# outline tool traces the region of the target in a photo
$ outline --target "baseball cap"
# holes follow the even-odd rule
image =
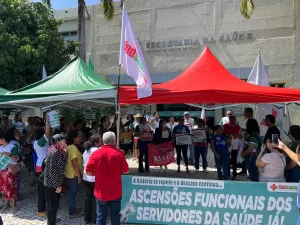
[[[184,111],[184,116],[189,114],[189,112],[187,110],[185,113]]]

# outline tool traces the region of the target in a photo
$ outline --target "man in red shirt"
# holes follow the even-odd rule
[[[111,225],[120,225],[120,216],[122,192],[122,179],[121,175],[129,172],[129,168],[124,155],[124,152],[116,148],[116,135],[112,132],[105,132],[103,135],[103,145],[100,150],[96,151],[91,155],[88,163],[86,167],[86,174],[91,176],[95,176],[95,187],[94,194],[96,198],[97,210],[97,225],[105,225],[107,218],[108,208],[110,209],[111,219]]]
[[[223,126],[224,128],[224,133],[227,138],[231,140],[231,144],[230,151],[231,161],[233,169],[233,175],[232,179],[235,180],[236,180],[237,172],[237,158],[239,151],[239,150],[241,143],[241,135],[240,137],[241,127],[237,124],[236,119],[236,117],[234,116],[230,116],[229,119],[229,123],[228,123]],[[230,173],[230,165],[229,167],[229,175]]]

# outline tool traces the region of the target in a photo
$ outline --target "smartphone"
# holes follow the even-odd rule
[[[279,142],[278,143],[279,137],[279,135],[277,134],[272,134],[272,142],[273,146],[278,146]]]

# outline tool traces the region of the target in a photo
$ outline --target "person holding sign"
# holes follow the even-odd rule
[[[237,159],[238,155],[242,140],[241,141],[242,137],[240,134],[241,132],[241,127],[237,124],[236,117],[234,116],[230,116],[229,119],[229,123],[223,125],[224,129],[224,133],[228,139],[231,139],[231,147],[229,148],[230,152],[231,159],[233,170],[233,175],[232,180],[236,180],[237,172]],[[230,175],[230,162],[228,167],[229,173],[229,177]]]
[[[5,203],[2,209],[2,210],[6,210],[8,209],[10,205],[10,200],[12,204],[13,205],[11,205],[14,212],[16,211],[16,171],[12,171],[13,166],[16,166],[19,158],[18,155],[18,150],[16,146],[10,143],[13,138],[13,136],[9,130],[4,130],[0,132],[0,153],[2,156],[6,156],[10,158],[10,160],[8,164],[5,168],[0,171],[0,193],[4,195]],[[10,165],[12,166],[10,169]]]
[[[180,169],[181,153],[182,153],[184,160],[186,168],[186,172],[188,173],[190,172],[188,166],[188,158],[187,154],[188,146],[190,143],[190,128],[185,125],[184,124],[184,117],[180,116],[179,119],[178,125],[175,126],[173,130],[173,133],[176,137],[176,144],[175,149],[176,147],[177,161],[177,166],[178,164],[177,172],[180,173]]]
[[[140,118],[140,122],[138,124],[135,128],[134,133],[135,137],[138,137],[139,153],[139,167],[138,171],[142,173],[147,172],[149,172],[148,153],[148,149],[147,145],[149,144],[152,139],[152,135],[153,133],[151,129],[144,116],[140,114],[138,114],[134,117],[139,118]],[[145,155],[145,170],[143,164],[143,163],[144,157]]]
[[[210,145],[210,147],[215,155],[217,163],[218,179],[222,181],[222,168],[223,170],[223,176],[224,180],[228,180],[228,170],[229,156],[228,147],[231,145],[230,140],[228,140],[224,134],[224,130],[222,126],[218,124],[215,128],[216,135],[212,138]]]
[[[192,138],[194,147],[195,161],[195,171],[196,173],[199,172],[199,164],[200,154],[202,158],[202,163],[203,171],[207,173],[207,153],[209,138],[209,132],[205,127],[205,122],[203,119],[199,119],[196,126],[192,129]]]
[[[167,126],[167,121],[165,119],[161,119],[159,122],[159,126],[160,127],[156,128],[153,138],[154,145],[155,144],[160,144],[168,142],[171,140],[171,131]],[[165,173],[167,169],[168,169],[166,164],[164,167],[164,171]],[[162,165],[161,168],[160,166],[161,170],[162,170]]]

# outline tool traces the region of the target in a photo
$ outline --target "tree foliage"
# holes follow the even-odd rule
[[[115,4],[113,0],[101,0],[100,3],[102,4],[102,8],[104,17],[107,21],[110,21],[114,19],[115,13]],[[122,8],[124,0],[120,0],[120,5]]]
[[[243,16],[244,18],[249,19],[250,19],[250,18],[254,11],[254,7],[255,8],[253,0],[241,0],[240,8],[240,12]]]
[[[76,54],[79,43],[72,41],[65,41],[58,31],[59,26],[61,25],[62,21],[55,19],[52,14],[51,10],[47,5],[40,3],[29,3],[25,0],[0,0],[0,78],[0,87],[12,90],[20,88],[37,81],[41,79],[42,75],[42,66],[45,65],[48,75],[53,73],[60,69],[66,62],[70,60],[70,55]]]

